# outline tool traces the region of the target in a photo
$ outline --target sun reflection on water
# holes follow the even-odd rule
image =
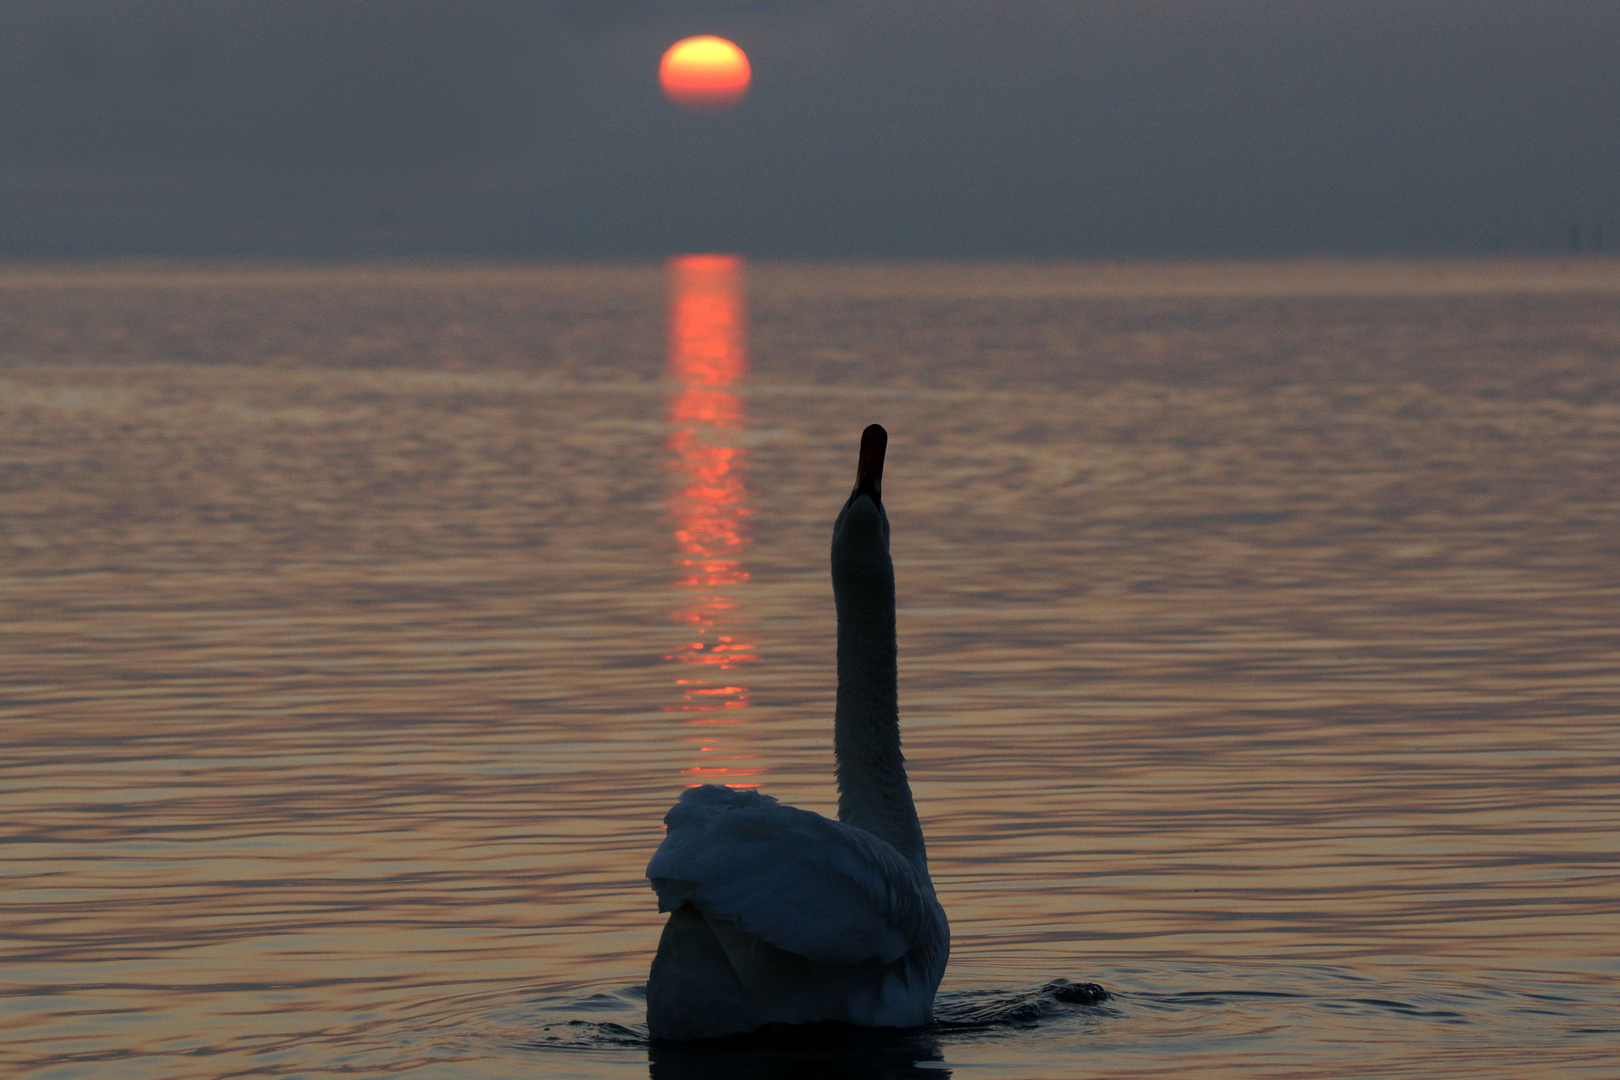
[[[764,773],[739,726],[747,722],[748,693],[736,671],[758,657],[740,618],[737,591],[750,578],[741,557],[750,540],[744,527],[749,511],[743,477],[747,450],[738,443],[744,427],[743,401],[733,389],[747,373],[745,307],[742,290],[743,259],[729,255],[687,255],[670,259],[669,369],[672,382],[670,452],[680,486],[671,499],[677,570],[675,585],[681,601],[673,617],[690,631],[688,639],[666,658],[687,666],[676,682],[682,699],[668,711],[688,714],[683,722],[691,728],[714,727],[712,731],[691,730],[684,741],[696,747],[696,764],[681,770],[688,780],[754,788]]]

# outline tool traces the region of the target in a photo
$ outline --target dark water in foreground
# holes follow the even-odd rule
[[[1613,1077],[1620,1038],[1620,625],[1620,264],[1592,262],[1113,267],[789,267],[692,263],[666,268],[3,271],[0,284],[0,1067],[27,1078],[816,1076]],[[936,1031],[798,1036],[697,1052],[644,1045],[639,990],[661,921],[640,875],[666,807],[687,782],[758,783],[786,802],[831,808],[832,621],[825,546],[863,424],[891,430],[885,485],[898,567],[905,742],[954,948]],[[1101,983],[1113,996],[1088,1005],[1039,988],[1058,978]]]

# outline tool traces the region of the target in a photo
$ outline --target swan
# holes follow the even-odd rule
[[[862,433],[855,486],[834,523],[831,562],[837,617],[837,689],[834,738],[839,796],[837,822],[752,791],[707,784],[686,790],[664,819],[668,831],[645,871],[667,920],[652,964],[647,990],[647,1029],[654,1040],[690,1040],[744,1033],[771,1023],[841,1022],[864,1027],[912,1027],[928,1024],[949,951],[949,927],[929,876],[924,839],[906,775],[899,734],[894,574],[880,486],[888,433],[875,423]]]

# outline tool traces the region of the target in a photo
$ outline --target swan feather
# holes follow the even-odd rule
[[[821,964],[850,965],[873,959],[886,965],[920,946],[931,946],[943,918],[931,887],[891,845],[865,831],[777,801],[755,791],[707,785],[687,789],[666,816],[667,835],[646,869],[663,913],[691,903],[709,919],[727,923],[775,947]]]

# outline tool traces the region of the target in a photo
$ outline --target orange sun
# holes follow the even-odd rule
[[[751,80],[751,70],[747,57],[739,47],[728,40],[710,35],[687,37],[673,45],[663,54],[659,72],[660,83],[664,93],[671,102],[683,108],[701,111],[721,111],[736,105],[747,93]]]

